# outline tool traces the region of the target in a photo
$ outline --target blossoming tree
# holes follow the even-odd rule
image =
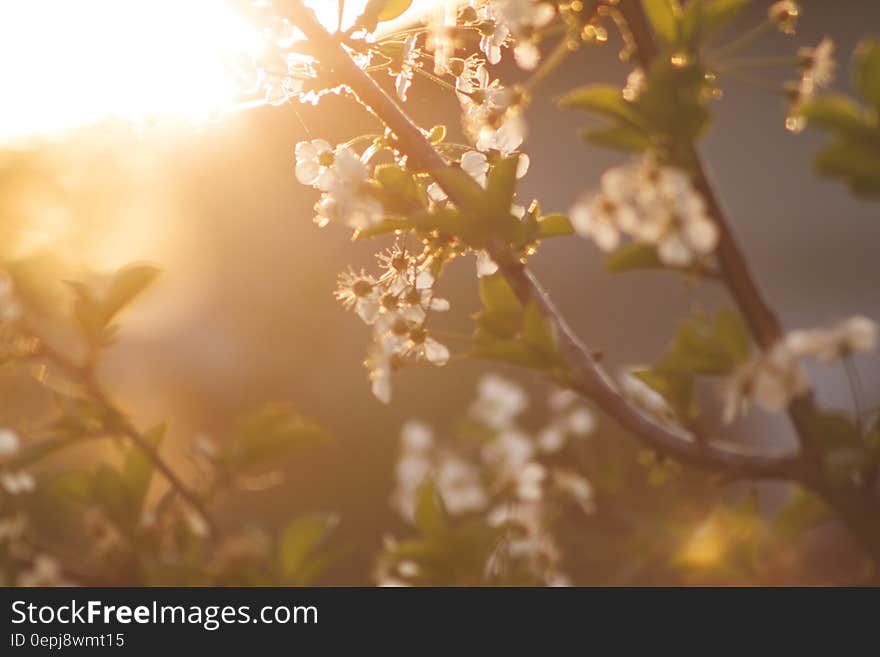
[[[853,354],[875,349],[875,322],[860,315],[820,328],[787,331],[753,275],[716,186],[708,177],[698,145],[721,98],[718,84],[756,38],[794,35],[800,9],[792,0],[773,2],[760,23],[740,34],[736,19],[750,0],[476,0],[439,3],[426,23],[393,32],[377,28],[410,8],[406,0],[371,0],[353,24],[330,32],[301,1],[285,2],[283,14],[260,10],[275,39],[270,63],[254,62],[243,73],[273,104],[320,103],[328,92],[345,95],[379,120],[380,130],[336,145],[319,138],[295,144],[295,178],[316,191],[315,222],[381,242],[376,271],[350,269],[340,275],[335,297],[369,327],[373,338],[366,351],[367,378],[379,403],[392,403],[395,371],[413,365],[455,366],[440,325],[454,301],[439,292],[448,263],[471,256],[483,309],[475,317],[468,355],[523,368],[554,384],[544,425],[528,428],[520,420],[528,401],[522,388],[488,374],[454,440],[438,440],[432,428],[415,420],[404,426],[392,505],[414,529],[409,537],[389,538],[378,560],[377,577],[381,584],[502,583],[568,584],[558,530],[562,516],[589,517],[602,502],[580,449],[597,424],[592,408],[630,433],[647,451],[640,457],[660,478],[668,469],[705,470],[728,481],[779,479],[804,491],[790,512],[801,523],[833,515],[857,539],[868,561],[880,566],[880,416],[861,397],[852,416],[819,407],[801,363],[805,358],[845,368],[857,382]],[[583,249],[599,248],[612,272],[648,269],[685,277],[694,285],[721,285],[729,294],[731,305],[682,319],[674,340],[656,362],[612,376],[603,367],[601,355],[578,338],[530,270],[529,261],[549,239],[583,239]],[[529,104],[538,87],[569,57],[608,40],[610,30],[621,33],[632,72],[620,83],[577,87],[559,99],[560,110],[581,110],[604,121],[584,134],[589,143],[630,153],[631,162],[605,172],[567,213],[546,213],[539,201],[521,198],[516,186],[531,164],[523,149]],[[863,100],[823,93],[834,75],[833,45],[827,37],[814,47],[797,47],[790,63],[794,79],[785,89],[789,112],[779,119],[794,133],[812,125],[833,139],[816,157],[818,173],[841,180],[858,196],[880,197],[880,44],[865,40],[854,53],[853,70]],[[186,518],[193,536],[211,536],[213,487],[191,491],[163,461],[156,447],[161,431],[140,434],[114,407],[92,374],[91,363],[72,362],[31,329],[10,281],[4,287],[4,324],[14,327],[18,359],[40,355],[77,376],[85,386],[91,411],[132,442],[131,470],[152,466],[172,483],[169,506]],[[751,447],[709,435],[695,390],[706,381],[717,381],[726,424],[747,413],[753,404],[787,416],[798,438],[798,449],[780,452],[770,437]],[[77,286],[80,319],[94,353],[108,340],[107,325],[152,273],[127,270],[103,298]],[[407,99],[416,75],[449,92],[460,104],[464,143],[451,142],[446,126],[417,126],[407,113]],[[311,552],[332,522],[313,518],[294,521],[276,571],[289,581],[307,581],[315,565]],[[0,453],[8,455],[2,485],[11,497],[33,486],[13,433],[0,434]],[[296,442],[316,429],[273,414],[243,439],[246,445],[268,427],[279,443]],[[243,457],[202,446],[202,456],[233,480]],[[518,83],[497,80],[494,67],[510,58],[521,72]],[[742,507],[715,515],[709,528],[745,515]],[[687,554],[698,560],[707,547],[697,539]],[[106,473],[105,486],[125,486]]]

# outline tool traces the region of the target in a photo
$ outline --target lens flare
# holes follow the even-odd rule
[[[176,116],[200,123],[236,106],[241,85],[227,65],[231,58],[259,55],[267,36],[244,15],[241,2],[225,0],[12,0],[0,4],[0,75],[5,87],[4,102],[0,106],[0,141],[8,144],[38,136],[63,134],[73,128],[115,118],[140,122],[156,117]],[[337,1],[313,0],[309,3],[330,30],[337,26]],[[352,21],[364,4],[364,0],[348,0],[344,24]],[[415,2],[411,17],[431,1]]]

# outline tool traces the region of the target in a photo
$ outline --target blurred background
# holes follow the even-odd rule
[[[336,275],[348,265],[370,266],[379,242],[353,243],[341,227],[318,228],[311,222],[315,194],[295,181],[293,147],[298,140],[322,137],[334,143],[380,129],[351,99],[330,95],[317,106],[255,107],[205,122],[211,107],[196,121],[154,103],[135,121],[114,99],[131,86],[150,98],[150,70],[122,35],[114,46],[72,66],[51,35],[62,29],[75,35],[88,14],[59,16],[33,10],[37,2],[4,2],[0,32],[28,41],[28,57],[0,58],[5,91],[0,123],[0,251],[4,260],[42,259],[56,269],[58,280],[111,271],[134,260],[155,263],[163,272],[159,282],[123,317],[121,342],[108,355],[100,375],[140,427],[169,420],[168,451],[175,459],[196,435],[222,436],[236,417],[266,401],[284,401],[334,434],[333,444],[300,456],[284,485],[229,508],[230,519],[258,514],[282,522],[298,511],[333,510],[341,514],[340,537],[352,546],[351,555],[329,573],[328,583],[368,584],[373,556],[385,532],[400,527],[388,504],[400,425],[416,416],[443,428],[470,403],[479,374],[497,365],[464,360],[441,368],[414,368],[397,375],[392,405],[384,406],[371,396],[363,364],[369,331],[333,299]],[[714,106],[716,120],[702,147],[754,272],[787,328],[808,328],[860,313],[880,321],[880,212],[877,205],[853,200],[842,186],[812,177],[811,157],[823,137],[810,131],[795,135],[784,129],[784,98],[740,81],[721,79],[725,98]],[[603,352],[610,368],[655,360],[671,338],[676,321],[698,304],[711,308],[724,298],[708,285],[697,289],[671,274],[639,273],[613,276],[603,271],[600,252],[590,243],[575,238],[545,243],[533,261],[535,271],[588,345]],[[588,119],[553,109],[554,96],[590,81],[622,83],[630,68],[619,61],[620,41],[613,35],[607,45],[581,49],[540,91],[528,113],[530,133],[524,147],[532,166],[521,187],[521,199],[539,198],[546,211],[566,211],[620,156],[581,143],[575,135]],[[839,48],[838,88],[849,90],[848,61],[857,39],[880,27],[880,4],[871,0],[805,1],[797,37],[768,36],[750,54],[784,55],[830,34]],[[454,308],[444,328],[467,332],[478,305],[472,260],[457,261],[439,287]],[[417,76],[407,109],[421,126],[447,123],[453,136],[460,135],[456,99]],[[729,431],[752,440],[788,445],[792,439],[784,422],[755,413]],[[822,403],[849,411],[853,401],[842,369],[811,370]],[[17,379],[1,383],[0,425],[18,423],[27,417],[29,385]],[[188,39],[169,23],[129,23],[130,38],[177,42],[198,52],[202,38]],[[88,69],[113,61],[100,85],[114,116],[92,115],[82,100],[95,95]],[[869,359],[858,361],[868,401],[880,400],[880,369]],[[52,64],[35,85],[29,63],[36,52]],[[204,85],[197,56],[182,72],[195,85]],[[759,22],[768,3],[758,2],[739,26]],[[117,30],[110,16],[105,24],[88,23],[96,32]],[[522,74],[502,64],[498,76],[511,80]],[[207,18],[198,27],[209,34],[216,26]],[[603,420],[602,433],[617,430]]]

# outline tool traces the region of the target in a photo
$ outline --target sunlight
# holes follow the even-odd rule
[[[34,0],[19,0],[0,4],[0,71],[6,92],[5,102],[0,105],[0,142],[13,143],[37,136],[60,135],[71,129],[114,118],[138,123],[158,117],[179,117],[199,124],[231,108],[237,101],[238,88],[225,64],[231,56],[259,54],[265,38],[229,0]],[[336,27],[337,1],[314,0],[310,3],[328,27]],[[354,17],[363,0],[348,0],[346,18]],[[410,16],[431,1],[415,2]]]

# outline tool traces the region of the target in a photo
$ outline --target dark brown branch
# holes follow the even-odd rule
[[[808,392],[792,400],[787,411],[800,443],[803,456],[804,477],[800,480],[826,499],[838,512],[844,521],[863,544],[876,563],[880,564],[880,506],[870,489],[853,484],[834,486],[825,477],[820,435],[817,430],[819,414],[812,392]],[[719,229],[719,240],[717,254],[722,279],[745,319],[756,343],[764,350],[772,349],[785,337],[781,322],[761,293],[732,231],[718,196],[696,148],[692,147],[691,156],[694,163],[694,185],[706,201],[708,210]],[[617,5],[640,65],[647,70],[660,53],[641,0],[620,0]]]
[[[548,320],[555,325],[560,339],[560,349],[575,373],[571,384],[573,388],[596,403],[598,407],[649,446],[682,462],[717,471],[748,477],[799,479],[804,475],[800,457],[789,454],[756,454],[738,449],[699,443],[684,434],[668,428],[644,414],[623,396],[570,328],[526,267],[501,244],[488,249],[518,297],[524,302],[534,300]],[[308,39],[315,53],[352,92],[394,132],[399,149],[408,156],[411,167],[438,174],[450,166],[394,101],[367,74],[357,67],[340,44],[317,20],[313,13],[300,2],[293,2],[294,20]],[[463,207],[468,204],[457,197],[456,189],[443,187],[453,201]],[[440,176],[436,181],[444,186]]]

